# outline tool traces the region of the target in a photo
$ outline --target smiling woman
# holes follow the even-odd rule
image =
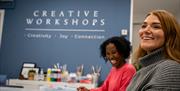
[[[141,29],[139,31],[139,35],[141,39],[141,43],[140,44],[141,48],[147,51],[147,53],[149,53],[163,46],[165,40],[164,33],[162,29],[162,28],[161,24],[159,20],[156,16],[151,14],[152,15],[150,15],[145,19],[143,24],[142,25]]]
[[[84,87],[80,87],[76,89],[79,91],[126,91],[126,88],[134,75],[136,71],[133,65],[128,63],[127,61],[130,55],[131,49],[130,43],[124,36],[118,37],[120,36],[114,36],[104,41],[100,46],[100,52],[102,57],[104,58],[105,62],[110,62],[112,66],[112,67],[106,79],[102,85],[98,88],[90,89],[90,90]]]
[[[127,91],[180,91],[180,55],[180,28],[179,24],[176,19],[172,14],[167,11],[163,10],[155,10],[148,13],[139,31],[140,43],[140,44],[136,52],[135,58],[136,58],[135,62],[140,65],[143,67],[136,73],[136,74],[127,89]]]

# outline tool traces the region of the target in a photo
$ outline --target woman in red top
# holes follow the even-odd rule
[[[123,37],[124,36],[119,37],[115,36],[108,39],[103,42],[100,47],[101,55],[104,59],[106,62],[110,62],[112,65],[112,67],[106,79],[103,84],[99,87],[98,88],[88,89],[84,87],[80,87],[76,89],[79,91],[125,91],[128,85],[136,71],[135,67],[132,65],[127,63],[126,60],[127,59],[129,58],[131,50],[130,42]]]

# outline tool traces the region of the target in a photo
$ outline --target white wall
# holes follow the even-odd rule
[[[177,15],[177,18],[180,25],[180,5],[179,7],[179,11]]]
[[[132,37],[132,41],[133,48],[132,51],[133,49],[133,53],[138,46],[140,41],[139,38],[138,32],[144,19],[145,15],[141,14],[138,15],[133,17],[133,25],[132,34],[133,32]]]
[[[3,26],[4,14],[4,10],[0,10],[0,46],[1,48],[1,44],[2,34]]]

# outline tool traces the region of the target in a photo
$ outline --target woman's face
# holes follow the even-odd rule
[[[106,47],[106,56],[108,60],[109,60],[112,65],[112,66],[117,68],[120,67],[121,63],[122,65],[121,56],[116,48],[116,47],[113,43],[109,43]]]
[[[140,30],[139,31],[140,41],[140,45],[142,49],[143,49],[149,53],[163,46],[165,40],[164,33],[162,29],[162,28],[161,24],[159,20],[156,16],[151,14],[152,15],[150,15],[145,19],[143,24],[142,25]]]

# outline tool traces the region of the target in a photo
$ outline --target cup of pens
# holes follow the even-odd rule
[[[81,65],[77,67],[77,69],[76,73],[78,77],[81,77],[83,73],[83,65]]]
[[[93,74],[92,77],[92,84],[97,84],[98,82],[98,78],[99,78],[98,74]]]
[[[101,66],[95,66],[97,67],[92,66],[92,73],[93,71],[92,76],[92,82],[93,84],[97,84],[98,83],[98,79],[100,75],[101,70]]]

